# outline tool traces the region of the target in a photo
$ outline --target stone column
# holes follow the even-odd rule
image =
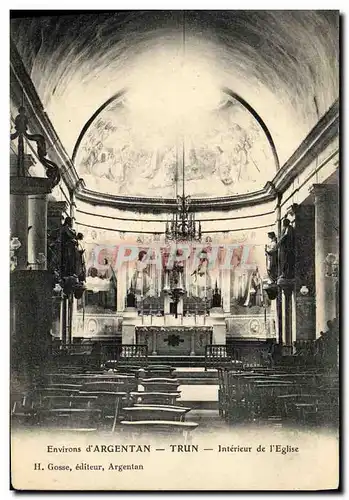
[[[278,283],[282,291],[282,334],[283,332],[282,340],[287,346],[292,345],[295,335],[294,329],[295,325],[293,315],[295,304],[293,296],[294,296],[294,280],[289,280],[283,279],[281,284],[279,279]]]
[[[119,267],[119,269],[117,279],[117,299],[116,297],[117,305],[117,312],[121,312],[125,310],[125,303],[127,292],[128,287],[129,285],[126,281],[126,265],[124,264]]]
[[[295,316],[296,322],[296,326],[295,330],[297,336],[296,340],[311,340],[315,339],[315,207],[311,204],[308,203],[297,206],[295,213],[296,247],[295,284],[296,295],[295,299],[296,305],[296,312]]]
[[[64,214],[67,210],[69,204],[65,201],[50,200],[48,195],[47,220],[47,224],[48,234],[52,234],[52,242],[58,237]],[[53,308],[53,327],[55,336],[60,338],[63,342],[62,343],[66,344],[67,334],[67,317],[66,319],[67,309],[65,306],[63,296],[61,295],[54,299]],[[60,262],[60,248],[56,248],[55,251],[58,252],[58,262]]]
[[[49,357],[51,338],[50,332],[52,325],[52,277],[46,268],[33,270],[28,269],[28,196],[43,196],[46,200],[46,194],[51,191],[50,182],[47,178],[25,177],[12,176],[10,180],[11,206],[11,225],[12,235],[18,237],[22,244],[17,254],[18,264],[16,269],[11,274],[11,317],[13,318],[11,328],[11,367],[15,373],[22,375],[29,380],[33,378],[38,371],[43,370],[45,363]],[[42,222],[42,217],[46,216],[45,209],[32,219],[34,229]],[[43,253],[46,257],[46,247]]]
[[[61,325],[61,341],[63,346],[65,346],[68,342],[68,299],[65,295],[62,300],[62,304]]]
[[[11,237],[17,237],[21,243],[21,247],[16,251],[17,263],[17,269],[22,270],[27,269],[28,257],[28,229],[29,225],[28,218],[28,200],[27,191],[25,188],[28,184],[25,177],[18,177],[18,156],[11,153],[10,158],[11,194],[10,195],[10,221]],[[33,159],[31,155],[23,154],[23,162],[24,170],[27,172],[34,163]]]
[[[221,292],[223,297],[223,309],[225,313],[230,313],[230,296],[231,280],[231,276],[232,272],[230,268],[226,269],[223,269],[222,274],[222,288]]]
[[[183,311],[184,313],[183,308],[184,310],[183,301],[183,297],[180,297],[178,301],[177,308],[177,312],[178,316],[183,316]]]
[[[47,198],[46,194],[39,194],[37,195],[32,195],[28,197],[28,265],[33,270],[47,270]]]
[[[195,329],[193,329],[191,333],[191,347],[190,356],[195,356]]]
[[[28,200],[26,195],[16,194],[10,194],[10,221],[11,237],[17,237],[21,243],[21,247],[16,251],[17,265],[17,270],[23,270],[27,269],[28,257]]]
[[[18,237],[22,245],[16,253],[18,262],[17,270],[22,270],[27,269],[28,261],[30,264],[35,261],[29,261],[27,257],[34,258],[40,253],[44,255],[46,260],[47,252],[47,194],[51,192],[50,182],[47,178],[25,177],[10,177],[11,203],[11,235]],[[46,264],[31,269],[43,270],[47,270]],[[28,238],[28,234],[32,235]]]
[[[153,329],[152,334],[152,355],[157,355],[157,336],[156,329]]]
[[[291,296],[291,322],[292,320],[291,328],[292,336],[291,341],[292,345],[293,343],[296,339],[297,334],[296,325],[297,327],[296,318],[296,295],[294,289]]]
[[[335,280],[331,277],[326,276],[326,257],[330,252],[338,256],[339,247],[338,242],[339,209],[338,204],[338,186],[330,184],[316,184],[311,187],[311,192],[314,196],[315,212],[315,285],[316,307],[316,336],[320,336],[320,331],[327,331],[327,321],[335,318],[336,314],[336,299]]]

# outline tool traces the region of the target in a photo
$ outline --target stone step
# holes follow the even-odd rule
[[[202,384],[209,385],[217,385],[218,383],[218,378],[216,377],[206,378],[191,376],[193,377],[187,377],[177,376],[178,380],[180,384],[187,385],[204,385]]]
[[[176,368],[179,367],[205,367],[205,356],[188,356],[184,355],[179,356],[169,355],[148,355],[148,364],[161,364],[170,365]]]
[[[219,406],[217,401],[182,401],[181,399],[181,403],[191,408],[191,410],[218,410]],[[188,416],[191,415],[189,411]]]
[[[218,375],[217,370],[211,369],[206,371],[201,367],[179,367],[175,370],[174,374],[181,384],[186,385],[218,385]]]

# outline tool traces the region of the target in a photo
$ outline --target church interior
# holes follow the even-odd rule
[[[22,14],[12,11],[10,23],[10,268],[11,420],[13,427],[140,435],[159,431],[188,437],[191,433],[244,425],[338,427],[339,416],[339,12],[333,11],[183,11],[177,10]]]

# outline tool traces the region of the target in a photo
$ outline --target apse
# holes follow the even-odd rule
[[[209,197],[241,194],[259,190],[276,173],[276,166],[272,148],[264,131],[254,116],[238,101],[217,88],[207,86],[212,100],[203,99],[200,92],[196,99],[189,99],[195,92],[195,88],[183,89],[180,94],[169,95],[164,75],[160,75],[165,86],[163,94],[150,93],[146,82],[107,105],[89,125],[79,142],[74,161],[79,174],[84,180],[87,188],[94,191],[115,195],[150,196],[159,198],[173,198],[182,193],[185,183],[185,193],[193,197]],[[189,111],[186,99],[191,103]]]

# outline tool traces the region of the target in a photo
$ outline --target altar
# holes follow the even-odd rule
[[[144,344],[148,345],[148,353],[152,355],[172,355],[187,356],[204,355],[206,345],[213,344],[225,344],[226,340],[226,323],[224,314],[222,308],[212,308],[209,315],[205,316],[180,316],[176,318],[174,315],[154,316],[140,316],[135,308],[128,307],[124,312],[122,326],[122,344]]]
[[[144,255],[140,252],[137,271],[133,276],[131,286],[126,298],[126,306],[123,313],[122,330],[122,344],[147,344],[149,355],[170,356],[204,356],[207,344],[224,344],[226,340],[226,328],[225,315],[223,311],[221,292],[216,283],[213,291],[208,271],[208,260],[206,256],[202,257],[198,265],[193,272],[180,259],[180,251],[176,248],[176,255],[178,259],[171,268],[165,267],[163,279],[156,282],[163,288],[156,293],[150,293],[149,280],[151,273],[141,266]]]
[[[213,332],[212,326],[171,326],[167,327],[149,326],[140,326],[135,328],[136,344],[144,344],[148,345],[148,353],[154,355],[205,355],[205,345],[212,344]]]

